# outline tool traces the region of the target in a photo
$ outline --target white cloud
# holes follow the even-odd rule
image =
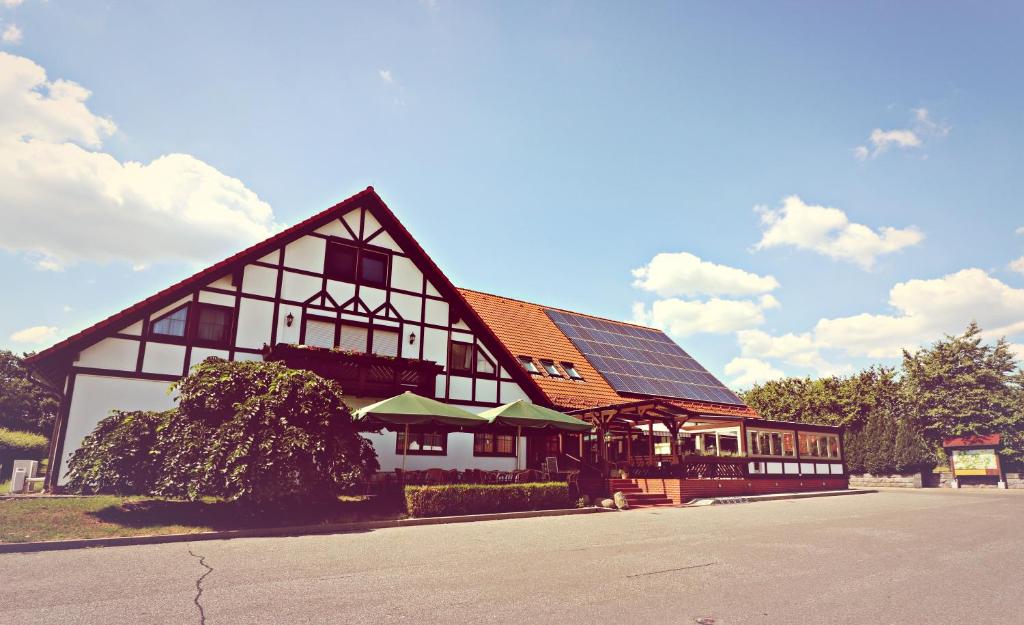
[[[779,284],[773,276],[762,276],[740,269],[707,261],[687,252],[659,253],[646,265],[631,271],[635,279],[634,286],[645,290],[654,292],[663,297],[703,295],[749,295],[765,293],[777,288]]]
[[[34,326],[14,332],[10,335],[9,340],[16,343],[35,345],[46,343],[51,341],[56,335],[58,328],[51,326]]]
[[[1024,273],[1024,256],[1023,256],[1016,259],[1009,264],[1009,268],[1014,271],[1021,273]]]
[[[923,147],[925,138],[934,137],[946,137],[952,128],[948,124],[937,122],[931,118],[930,113],[927,108],[913,108],[912,112],[911,128],[886,130],[877,127],[871,132],[868,140],[871,147],[864,145],[855,147],[853,151],[855,157],[859,160],[865,160],[869,158],[875,158],[893,147],[903,149]]]
[[[753,358],[736,357],[724,366],[724,373],[731,377],[730,384],[735,388],[743,389],[771,380],[785,377],[785,373],[767,362]]]
[[[767,294],[757,302],[746,300],[731,300],[712,298],[706,301],[685,300],[674,298],[658,300],[652,303],[649,307],[642,303],[633,303],[633,318],[635,322],[662,329],[678,338],[700,333],[725,334],[762,325],[765,320],[763,313],[764,309],[778,307],[778,300]]]
[[[1014,355],[1018,361],[1024,361],[1024,344],[1018,343],[1012,343],[1008,345],[1010,350]]]
[[[11,24],[4,29],[2,34],[0,37],[4,43],[12,45],[17,45],[23,42],[23,34],[20,28],[16,24]]]
[[[240,181],[188,154],[167,154],[148,163],[122,162],[107,153],[87,149],[101,147],[104,139],[118,130],[111,120],[93,114],[85,104],[91,92],[74,82],[47,80],[44,68],[25,58],[0,52],[0,182],[0,248],[28,254],[41,269],[58,270],[80,261],[123,262],[137,268],[164,261],[198,263],[219,259],[270,235],[277,228],[271,207]]]
[[[14,8],[20,6],[23,2],[23,0],[3,0],[4,6],[8,8]]]
[[[853,262],[866,269],[872,268],[878,256],[890,253],[918,243],[925,238],[923,234],[913,226],[902,229],[883,227],[876,231],[867,226],[851,222],[843,211],[837,208],[807,204],[799,196],[794,195],[784,198],[782,208],[774,209],[763,206],[755,207],[765,228],[761,239],[754,248],[759,250],[786,245],[817,252],[835,259]]]
[[[1020,226],[1022,227],[1018,227],[1015,231],[1016,234],[1020,235],[1024,235],[1024,226]]]
[[[947,334],[960,334],[973,319],[978,322],[987,338],[1024,336],[1024,290],[1011,287],[975,267],[934,279],[916,279],[893,285],[888,298],[895,314],[875,314],[865,313],[844,317],[819,320],[809,332],[773,336],[755,329],[740,331],[737,335],[743,357],[767,359],[816,370],[821,375],[850,369],[849,365],[836,365],[826,359],[826,354],[834,355],[833,359],[855,357],[880,358],[899,358],[903,349],[914,350]]]
[[[391,70],[379,70],[378,73],[380,77],[384,82],[389,83],[393,83],[394,81]]]

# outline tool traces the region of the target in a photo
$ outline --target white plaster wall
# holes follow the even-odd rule
[[[422,281],[422,274],[412,261],[406,257],[398,256],[393,256],[391,270],[391,287],[397,288],[417,293],[421,292],[423,286]]]
[[[239,315],[237,324],[236,345],[240,347],[257,349],[270,342],[271,331],[273,326],[273,303],[260,300],[251,299],[243,297],[240,302]]]
[[[224,290],[234,290],[234,287],[232,283],[232,277],[229,275],[220,278],[208,284],[207,286]]]
[[[219,293],[213,293],[204,291],[200,291],[199,296],[199,302],[229,307],[233,307],[234,305],[235,296]]]
[[[280,250],[275,250],[270,253],[259,259],[261,263],[262,262],[269,264],[275,265],[278,263],[280,256]]]
[[[310,236],[304,236],[288,244],[285,249],[284,266],[319,273],[323,272],[326,241],[322,238]]]
[[[351,239],[351,237],[346,230],[341,224],[339,220],[333,220],[322,226],[314,231],[322,235],[339,237],[340,238]]]
[[[181,345],[147,342],[143,365],[143,371],[147,373],[153,373],[173,375],[181,375],[184,367],[185,347]]]
[[[284,272],[282,280],[282,296],[284,299],[301,302],[305,301],[317,293],[321,291],[322,283],[322,279],[300,274],[289,272]]]
[[[386,294],[384,290],[365,286],[360,287],[360,298],[370,311],[374,311],[384,303]],[[343,301],[338,301],[339,305],[343,303]]]
[[[82,351],[75,366],[125,371],[135,371],[138,354],[139,342],[134,340],[114,338],[105,338]]]
[[[242,287],[243,292],[258,295],[273,297],[276,291],[276,279],[277,271],[273,269],[258,266],[248,265],[244,268]]]
[[[358,236],[360,233],[360,216],[364,209],[358,209],[356,210],[352,210],[344,214],[342,218],[353,232]]]
[[[517,383],[513,382],[503,382],[501,384],[501,401],[503,404],[522,399],[528,400],[529,396],[525,393]]]
[[[420,321],[421,304],[422,298],[405,294],[393,292],[391,296],[391,303],[405,321],[415,323]]]
[[[143,321],[138,321],[120,330],[120,333],[133,336],[140,336],[142,333]]]
[[[478,378],[476,382],[476,395],[475,400],[479,402],[497,402],[497,381],[490,379],[482,379]]]
[[[80,374],[76,378],[68,419],[59,484],[66,483],[67,461],[69,455],[79,447],[84,437],[90,433],[99,421],[109,415],[112,410],[164,410],[173,407],[174,403],[168,392],[169,382],[106,377]]]
[[[387,232],[382,232],[371,240],[371,244],[381,247],[389,249],[394,251],[403,252],[403,251],[394,240]],[[373,232],[368,230],[368,234]]]
[[[302,310],[298,307],[290,305],[280,305],[277,322],[278,323],[277,342],[282,343],[299,343],[300,331],[302,320]],[[287,317],[290,312],[294,316],[294,321],[291,327],[287,327]]]
[[[447,353],[448,349],[447,332],[432,328],[425,328],[423,338],[424,344],[424,360],[433,361],[445,366],[447,366]]]
[[[472,379],[468,377],[456,376],[451,376],[449,386],[449,399],[456,400],[472,401]]]
[[[202,362],[204,360],[209,357],[216,357],[224,359],[228,359],[229,354],[227,350],[193,347],[190,356],[190,367]]]
[[[447,302],[435,300],[426,300],[425,318],[426,322],[434,325],[447,326],[449,321],[449,307]]]
[[[355,284],[332,280],[327,280],[327,291],[339,306],[344,305],[346,301],[352,298],[355,292]]]

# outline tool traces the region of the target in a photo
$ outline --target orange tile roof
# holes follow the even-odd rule
[[[549,359],[557,363],[566,362],[572,363],[585,380],[581,381],[545,375],[533,375],[532,379],[554,405],[564,409],[589,408],[632,401],[637,397],[618,394],[566,336],[561,332],[544,311],[553,308],[477,291],[459,288],[460,293],[506,347],[516,356],[530,356],[539,365],[538,359]],[[672,398],[665,398],[675,404],[692,412],[741,416],[758,416],[750,407]],[[602,319],[627,326],[634,324]]]

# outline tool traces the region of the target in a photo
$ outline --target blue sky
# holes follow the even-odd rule
[[[1019,66],[1023,9],[1018,3],[577,3],[390,2],[345,4],[106,2],[0,0],[0,201],[0,276],[12,297],[0,312],[0,345],[21,351],[43,347],[272,232],[372,184],[455,283],[467,287],[664,328],[714,372],[739,388],[780,374],[819,375],[895,361],[900,351],[960,330],[973,318],[1024,351],[1024,260],[1023,210],[1024,85]]]

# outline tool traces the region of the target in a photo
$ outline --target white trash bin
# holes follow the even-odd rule
[[[21,492],[24,488],[25,480],[27,476],[27,472],[25,468],[21,467],[16,467],[13,471],[10,486],[10,492],[15,493]]]

